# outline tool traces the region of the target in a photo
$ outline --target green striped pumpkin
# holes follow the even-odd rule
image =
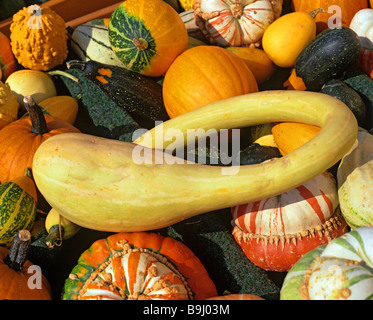
[[[0,185],[0,245],[10,245],[12,239],[17,232],[22,229],[30,230],[34,223],[37,210],[37,204],[36,187],[30,177],[30,172],[28,168],[24,177],[20,177],[4,183]]]
[[[293,267],[287,274],[284,280],[280,295],[281,300],[373,300],[373,226],[369,227],[361,227],[347,233],[342,236],[331,241],[329,244],[320,246],[304,255]]]
[[[149,76],[160,76],[164,74],[177,56],[187,49],[188,43],[188,33],[180,16],[172,7],[163,1],[159,0],[145,1],[147,0],[127,0],[117,7],[110,18],[109,29],[109,40],[112,48],[125,67],[133,71]]]

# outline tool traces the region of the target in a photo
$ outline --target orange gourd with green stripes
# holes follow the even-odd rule
[[[31,177],[30,169],[27,168],[25,175],[17,178],[15,178],[0,185],[0,245],[10,245],[12,239],[17,232],[22,229],[30,230],[35,220],[37,208],[37,193],[35,184]]]
[[[159,235],[154,233],[136,232],[132,233],[120,233],[114,234],[105,239],[98,240],[87,250],[81,255],[78,262],[65,282],[63,300],[94,300],[98,299],[109,300],[199,300],[210,298],[217,295],[216,289],[206,270],[198,258],[182,243],[172,238]]]
[[[110,19],[109,27],[109,40],[114,52],[127,68],[133,71],[149,76],[160,76],[164,74],[177,56],[188,48],[188,34],[183,21],[177,12],[169,5],[163,1],[159,0],[148,1],[144,0],[127,0],[117,7]]]

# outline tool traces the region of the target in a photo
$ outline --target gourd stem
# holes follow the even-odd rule
[[[27,111],[31,120],[32,128],[32,132],[38,135],[42,135],[49,132],[43,111],[41,109],[35,102],[32,96],[25,96],[24,99],[24,104]]]
[[[17,271],[22,271],[24,264],[27,259],[28,250],[31,242],[31,233],[27,230],[20,230],[13,238],[9,251],[8,255],[4,258],[3,262],[11,268]]]
[[[58,70],[53,70],[55,71],[51,71],[47,72],[47,74],[52,75],[58,75],[66,77],[76,82],[79,82],[79,79],[71,74],[68,73],[64,71]]]
[[[136,46],[138,50],[143,51],[147,49],[148,47],[148,42],[146,40],[139,38],[141,39],[137,38],[134,38],[132,41],[132,43]]]
[[[60,246],[62,243],[62,238],[64,233],[64,229],[62,226],[58,225],[54,225],[49,229],[48,234],[45,239],[45,242],[49,249],[53,248],[55,245]]]
[[[32,178],[32,169],[29,167],[27,167],[25,171],[25,176],[31,178]]]
[[[68,69],[75,68],[79,69],[83,71],[84,71],[86,64],[84,61],[76,60],[71,60],[67,62],[66,63]]]
[[[313,19],[317,16],[317,14],[321,12],[322,14],[324,11],[324,9],[323,8],[320,8],[316,9],[312,11],[309,13]]]

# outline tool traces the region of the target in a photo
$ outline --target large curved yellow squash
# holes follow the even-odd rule
[[[294,188],[315,177],[336,163],[351,147],[356,139],[358,128],[356,120],[350,109],[339,100],[320,93],[300,91],[270,91],[253,93],[214,102],[163,123],[163,132],[156,128],[144,134],[135,144],[101,138],[84,134],[65,134],[50,138],[39,147],[33,160],[33,173],[38,188],[46,199],[61,215],[80,226],[103,231],[141,231],[162,228],[199,214],[273,196]],[[172,164],[176,158],[159,150],[152,150],[146,147],[165,148],[173,143],[183,145],[185,139],[180,139],[190,129],[217,129],[249,126],[278,121],[298,121],[323,127],[319,133],[307,143],[285,156],[266,163],[236,167],[231,172],[224,171],[222,167],[188,163]],[[138,160],[135,156],[143,148],[140,143],[146,146],[143,151],[145,162],[156,154],[158,164],[154,161],[136,164]],[[172,142],[160,143],[163,136],[171,131],[180,133]],[[157,136],[154,142],[148,137]]]

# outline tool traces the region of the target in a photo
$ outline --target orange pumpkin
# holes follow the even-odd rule
[[[198,258],[182,243],[172,238],[159,235],[154,233],[136,232],[132,233],[120,233],[114,234],[105,239],[98,240],[80,256],[78,263],[73,269],[69,277],[65,282],[63,300],[85,300],[100,299],[123,300],[204,300],[217,295],[216,289],[206,270]]]
[[[272,126],[272,134],[276,144],[281,154],[285,155],[289,153],[307,142],[315,136],[321,129],[320,127],[312,125],[302,123],[288,122],[280,122],[282,123],[277,123]]]
[[[167,113],[172,118],[215,101],[231,97],[258,91],[258,86],[255,77],[252,72],[240,58],[227,50],[217,46],[198,46],[187,50],[183,53],[172,63],[165,76],[163,84],[163,99]]]
[[[318,13],[315,19],[317,26],[317,34],[324,30],[328,28],[328,22],[330,18],[332,23],[336,24],[335,18],[338,13],[330,6],[339,6],[341,9],[341,22],[342,26],[348,27],[354,15],[360,10],[368,7],[368,0],[303,0],[292,0],[292,10],[297,11],[309,13],[319,8],[321,8],[325,11]]]
[[[26,230],[21,230],[14,236],[10,249],[0,246],[0,300],[52,300],[50,284],[38,268],[33,268],[33,264],[27,258],[27,252],[31,238],[30,232]],[[30,287],[30,283],[35,284],[35,287]],[[40,279],[36,279],[39,275]]]
[[[24,98],[25,106],[30,116],[28,116],[12,122],[0,130],[0,183],[4,182],[23,175],[27,167],[32,167],[32,162],[34,153],[41,143],[50,137],[59,134],[67,132],[80,132],[77,128],[66,122],[48,115],[44,115],[39,106],[35,104],[31,96]]]
[[[0,32],[0,80],[4,82],[9,75],[17,69],[17,64],[10,45],[10,41],[7,36]]]
[[[263,49],[258,48],[244,47],[227,47],[226,49],[241,58],[246,64],[252,72],[258,84],[260,84],[269,79],[275,73],[276,67],[268,56]]]

